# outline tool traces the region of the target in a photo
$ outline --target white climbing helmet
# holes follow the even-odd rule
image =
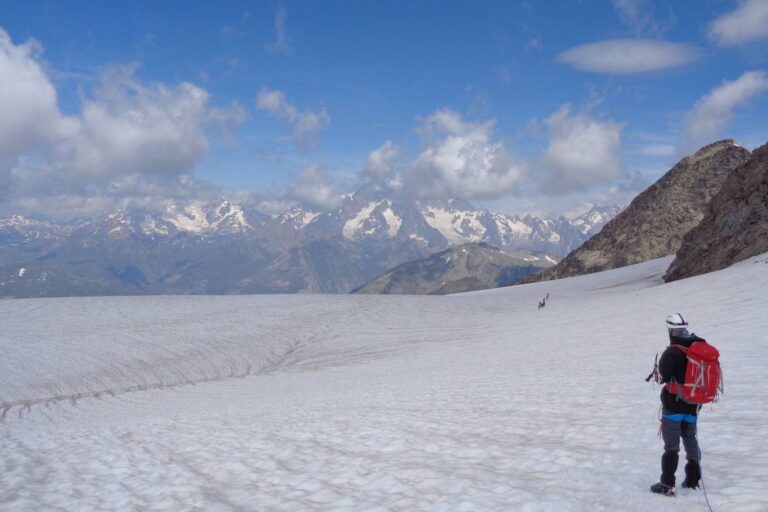
[[[666,327],[669,329],[688,329],[688,323],[683,317],[680,313],[671,313],[666,318]]]

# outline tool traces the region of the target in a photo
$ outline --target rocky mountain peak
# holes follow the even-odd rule
[[[226,235],[254,231],[254,219],[257,226],[262,221],[251,216],[244,208],[224,198],[219,204],[207,204],[191,203],[184,205],[170,204],[166,206],[166,211],[161,217],[162,221],[170,223],[180,232],[186,232],[192,234],[221,234]]]
[[[274,221],[279,225],[287,225],[296,231],[304,228],[308,225],[321,214],[317,212],[296,207],[292,207],[278,215]]]
[[[698,224],[704,216],[707,204],[719,191],[730,174],[750,159],[750,152],[731,140],[724,140],[704,147],[691,156],[682,159],[660,179],[636,197],[627,208],[605,225],[601,231],[568,255],[554,267],[522,281],[529,282],[580,275],[629,265],[673,254],[679,249],[684,235]]]
[[[206,218],[208,225],[208,229],[224,234],[231,234],[231,233],[252,231],[254,228],[246,217],[246,213],[242,207],[232,203],[228,200],[224,200],[219,205],[214,207],[207,213]]]
[[[750,159],[729,175],[719,192],[710,201],[701,222],[685,236],[673,262],[664,277],[665,281],[671,281],[704,273],[722,269],[734,263],[768,251],[768,143],[753,152]]]
[[[704,146],[698,150],[692,155],[688,157],[688,163],[691,164],[697,163],[698,161],[710,158],[717,153],[721,151],[733,148],[743,148],[732,139],[724,139]]]
[[[358,211],[356,215],[345,222],[342,228],[342,233],[345,238],[352,239],[374,236],[379,236],[390,238],[397,236],[403,223],[402,217],[394,211],[392,201],[388,199],[383,199],[368,203]]]

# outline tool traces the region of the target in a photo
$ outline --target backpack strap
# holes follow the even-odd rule
[[[669,382],[665,384],[665,388],[668,392],[681,398],[683,393],[683,386],[679,383],[673,377]],[[684,353],[687,359],[689,348],[679,344],[671,344],[670,346],[675,348],[679,350]]]
[[[665,389],[670,393],[679,397],[682,397],[683,387],[674,379],[669,382],[665,384]]]

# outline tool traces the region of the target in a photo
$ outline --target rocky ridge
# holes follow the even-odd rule
[[[377,278],[353,292],[365,294],[401,294],[440,295],[500,287],[512,284],[523,276],[553,265],[555,261],[545,254],[526,251],[505,252],[484,243],[474,243],[452,248],[421,260],[405,263]]]

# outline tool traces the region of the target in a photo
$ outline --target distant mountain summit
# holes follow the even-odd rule
[[[250,232],[268,220],[269,216],[252,209],[246,209],[227,200],[220,203],[206,207],[202,207],[198,205],[191,205],[181,208],[175,205],[169,205],[166,209],[166,215],[162,217],[172,224],[179,231],[185,231],[195,233],[214,233],[218,235],[227,235]]]
[[[542,272],[523,279],[522,283],[555,279],[585,274],[629,265],[673,254],[679,249],[684,236],[702,220],[708,202],[718,193],[726,179],[734,170],[749,160],[750,152],[729,139],[707,145],[691,156],[685,157],[660,179],[636,197],[627,208],[605,225],[601,231],[569,254],[555,266]]]
[[[737,262],[768,251],[768,143],[753,152],[749,161],[739,167],[729,175],[721,189],[710,202],[700,224],[687,233],[675,258],[664,277],[667,282],[725,268]]]
[[[513,253],[505,252],[484,243],[474,243],[451,248],[421,260],[405,263],[388,272],[353,292],[368,294],[425,294],[440,295],[500,287],[512,284],[523,276],[553,265],[556,261],[546,254],[521,250]]]
[[[131,209],[118,211],[105,216],[81,221],[74,227],[73,234],[79,234],[83,236],[101,236],[107,238],[122,238],[131,236],[153,238],[164,238],[169,239],[179,235],[192,235],[227,236],[251,233],[270,217],[255,210],[248,210],[227,200],[218,203],[207,205],[192,203],[186,205],[166,204],[164,211],[152,211],[144,209]]]
[[[581,231],[585,235],[593,235],[599,232],[607,223],[621,212],[623,208],[617,205],[611,206],[593,206],[588,212],[572,220],[571,223]]]
[[[0,218],[0,248],[4,248],[38,242],[42,242],[55,239],[65,235],[69,228],[46,221],[33,219],[20,215],[14,215],[4,218]]]

